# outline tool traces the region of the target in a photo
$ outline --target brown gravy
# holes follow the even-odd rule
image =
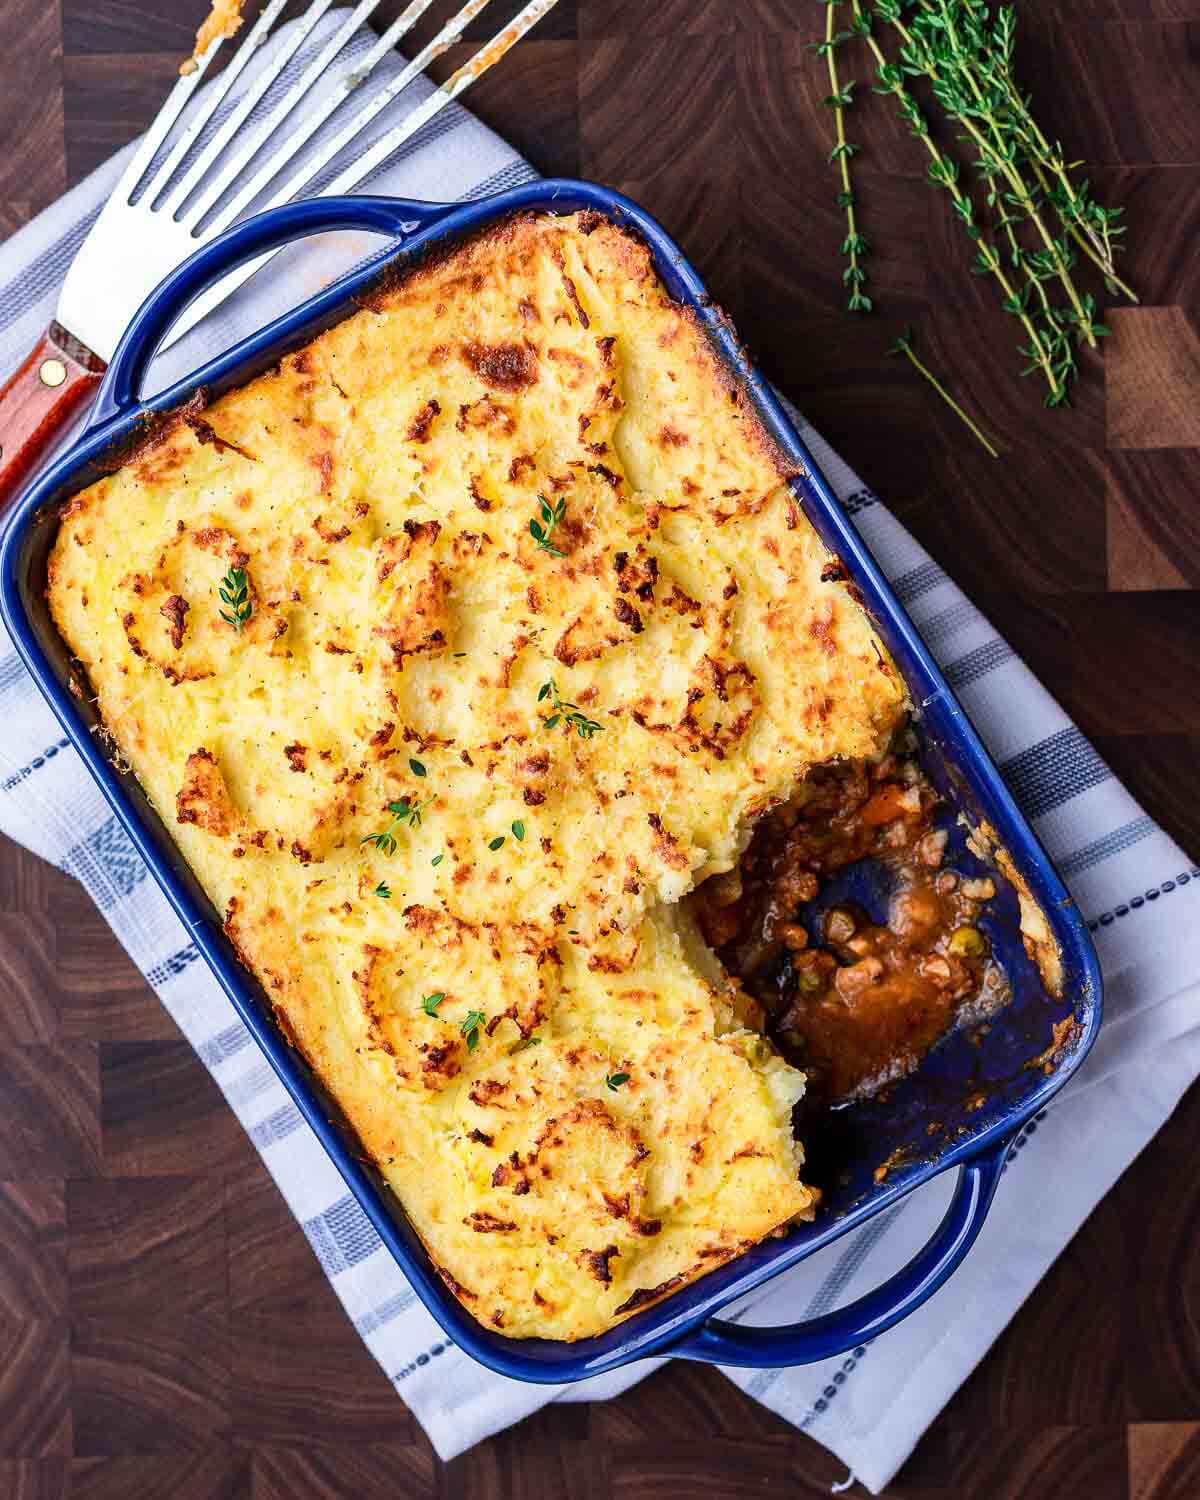
[[[694,897],[702,931],[727,968],[765,1009],[767,1031],[787,1058],[809,1074],[809,1103],[820,1106],[870,1091],[912,1069],[953,1022],[958,1008],[967,998],[1003,988],[1003,975],[991,959],[987,938],[976,924],[984,903],[996,893],[992,880],[965,878],[943,865],[947,838],[932,825],[939,799],[913,760],[891,754],[875,765],[856,764],[815,770],[790,802],[771,811],[759,823],[738,869],[704,883]],[[864,910],[847,901],[825,912],[816,942],[799,919],[799,908],[817,897],[825,878],[866,856],[892,867],[895,883],[884,925],[873,923]]]

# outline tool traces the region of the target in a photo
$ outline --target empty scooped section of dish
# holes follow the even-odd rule
[[[1052,970],[1037,942],[1045,926],[1036,905],[1003,874],[1004,857],[941,797],[923,766],[919,736],[904,730],[890,754],[872,762],[843,762],[813,769],[789,800],[761,817],[737,868],[702,885],[692,898],[699,925],[722,963],[760,1012],[763,1030],[809,1081],[797,1122],[809,1152],[808,1178],[827,1195],[827,1212],[845,1189],[845,1160],[860,1162],[866,1141],[880,1182],[984,1122],[998,1103],[1047,1068],[1070,1042],[1071,1023],[1041,970]]]
[[[846,761],[812,768],[790,799],[761,816],[736,871],[701,889],[696,898],[705,932],[728,967],[764,1007],[770,1033],[788,1057],[809,1074],[808,1110],[870,1094],[886,1081],[909,1073],[968,1003],[975,1014],[994,1011],[1005,999],[1006,983],[979,919],[997,890],[993,878],[962,872],[947,861],[947,810],[919,769],[912,736],[905,732],[887,755],[868,761]]]
[[[952,1147],[982,1136],[1071,1063],[1083,1037],[1070,991],[1078,977],[1067,972],[1065,993],[1043,977],[1046,955],[1028,929],[1029,904],[1003,872],[1006,856],[979,836],[984,819],[971,816],[968,789],[954,787],[958,805],[942,804],[934,825],[945,838],[943,865],[972,889],[993,890],[972,922],[986,943],[988,962],[979,988],[961,999],[949,1024],[912,1068],[906,1059],[851,1100],[808,1116],[803,1127],[811,1179],[823,1189],[825,1210],[835,1216],[892,1187]],[[887,867],[870,860],[851,867],[824,889],[805,916],[815,931],[830,907],[855,898],[877,913],[886,909],[894,888]],[[944,793],[953,774],[935,741],[922,736],[919,751],[923,771]]]

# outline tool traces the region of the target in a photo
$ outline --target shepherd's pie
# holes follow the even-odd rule
[[[788,470],[690,313],[670,300],[639,240],[595,214],[518,216],[395,278],[364,307],[246,387],[174,414],[123,466],[66,507],[49,569],[53,617],[89,677],[104,725],[214,903],[237,952],[391,1184],[446,1283],[480,1321],[514,1337],[585,1338],[813,1211],[790,1121],[805,1082],[754,1029],[757,1009],[724,972],[678,903],[702,879],[735,866],[758,813],[786,798],[813,765],[881,755],[906,710],[903,683],[787,486]]]

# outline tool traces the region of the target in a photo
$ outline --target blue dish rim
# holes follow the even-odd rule
[[[1095,1039],[1101,1020],[1101,977],[1093,945],[1075,905],[886,579],[836,500],[811,453],[677,245],[651,217],[625,196],[592,183],[550,178],[458,206],[364,197],[287,205],[237,226],[186,263],[149,298],[117,351],[88,429],[72,448],[29,487],[10,518],[0,546],[0,613],[26,667],[245,1024],[425,1306],[459,1347],[500,1374],[539,1383],[563,1383],[598,1375],[638,1359],[664,1354],[753,1365],[787,1364],[826,1357],[881,1331],[918,1306],[959,1264],[982,1224],[1009,1142],[1077,1070]],[[913,702],[927,712],[934,704],[952,727],[956,761],[984,794],[997,834],[1046,916],[1077,980],[1079,1033],[1070,1055],[1015,1109],[974,1138],[951,1147],[799,1245],[783,1239],[765,1253],[761,1247],[683,1287],[601,1335],[571,1344],[547,1340],[513,1341],[482,1326],[444,1287],[419,1242],[353,1153],[282,1034],[261,1010],[256,984],[236,960],[219,926],[154,841],[150,805],[140,809],[118,779],[38,639],[26,569],[36,520],[95,478],[96,462],[130,440],[144,416],[180,406],[200,387],[217,392],[248,379],[349,312],[386,268],[523,211],[567,213],[590,209],[632,230],[646,243],[671,294],[690,307],[729,369],[748,392],[771,438],[801,470],[793,487],[823,538],[844,564],[901,665]],[[339,205],[347,223],[397,235],[398,242],[146,402],[138,398],[135,385],[169,320],[198,291],[218,246],[227,248],[226,269],[278,227],[271,244],[337,225]],[[731,1324],[706,1323],[718,1310],[840,1237],[954,1165],[962,1168],[959,1192],[942,1226],[937,1254],[933,1242],[849,1321],[833,1314],[802,1327],[815,1331],[807,1341],[770,1339],[771,1330],[742,1330],[744,1347],[734,1346]]]

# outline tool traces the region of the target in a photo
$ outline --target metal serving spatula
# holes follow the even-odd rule
[[[470,0],[400,72],[332,126],[317,148],[297,167],[289,164],[434,2],[414,0],[381,35],[357,69],[326,90],[315,87],[349,39],[375,10],[380,0],[359,0],[265,117],[251,123],[251,114],[334,1],[313,0],[268,65],[257,76],[197,155],[195,145],[283,10],[286,0],[269,0],[203,101],[189,113],[186,107],[225,42],[220,35],[205,48],[191,71],[180,76],[76,255],[60,294],[55,320],[0,393],[0,514],[63,426],[91,396],[129,321],[149,292],[179,263],[253,207],[262,210],[299,197],[328,164],[426,67],[455,43],[490,0]],[[323,195],[346,193],[497,62],[558,0],[529,0],[514,18],[425,100],[318,191]],[[166,342],[177,339],[261,266],[265,256],[230,273],[187,308]],[[147,172],[166,147],[161,162],[145,182]]]

